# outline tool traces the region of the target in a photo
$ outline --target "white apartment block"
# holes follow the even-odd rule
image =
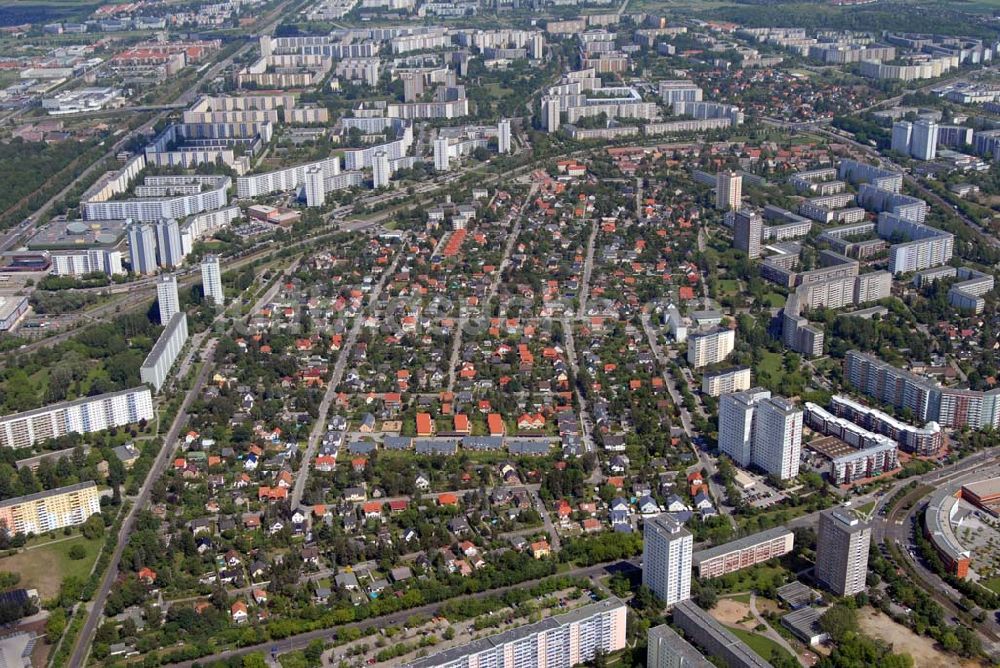
[[[228,200],[228,190],[231,184],[230,177],[190,175],[192,176],[147,176],[144,183],[148,186],[175,186],[195,184],[209,188],[193,194],[119,200],[101,199],[96,196],[80,201],[84,220],[119,220],[130,219],[140,222],[154,222],[163,219],[178,219],[227,206]]]
[[[945,264],[951,259],[954,249],[954,236],[950,233],[885,211],[879,214],[877,229],[878,235],[883,238],[889,238],[901,236],[909,240],[890,247],[889,270],[894,274],[913,272]]]
[[[344,169],[350,171],[366,169],[372,167],[375,156],[379,153],[385,153],[391,161],[402,158],[407,154],[412,143],[412,124],[407,123],[399,125],[397,134],[400,138],[391,142],[376,145],[361,149],[347,149],[344,153]]]
[[[296,190],[304,186],[307,171],[315,166],[322,170],[324,177],[334,176],[340,173],[340,159],[336,156],[321,160],[267,173],[238,177],[236,182],[237,196],[242,199],[256,197],[279,192]]]
[[[152,225],[141,225],[133,224],[127,228],[127,233],[129,248],[129,255],[132,272],[136,274],[151,274],[156,272],[158,265],[156,254],[156,240],[155,231]]]
[[[668,514],[664,513],[644,520],[644,539],[642,581],[667,606],[690,599],[690,593],[693,543],[692,534],[680,523]]]
[[[866,586],[866,581],[871,529],[870,525],[861,521],[851,510],[839,507],[823,512],[820,516],[817,542],[815,576],[818,581],[838,596],[852,596],[863,591]]]
[[[751,465],[754,433],[753,420],[756,404],[771,397],[770,392],[761,388],[754,389],[721,395],[719,406],[718,429],[718,445],[720,453],[727,455],[740,467],[747,468]]]
[[[665,105],[673,105],[674,102],[697,102],[702,101],[703,95],[703,90],[691,81],[687,80],[667,80],[658,82],[658,92]]]
[[[433,145],[433,160],[435,171],[448,171],[450,164],[449,143],[447,138],[439,137],[434,140]]]
[[[717,397],[722,395],[751,389],[751,367],[739,367],[711,374],[705,373],[702,380],[702,392],[709,396]]]
[[[160,323],[165,326],[173,315],[180,311],[180,305],[177,281],[173,274],[163,274],[157,281],[157,297]]]
[[[803,411],[797,408],[783,397],[772,397],[759,403],[754,413],[754,442],[752,452],[752,463],[782,480],[790,479],[798,475],[801,451],[801,442],[803,418]]]
[[[203,291],[205,298],[218,306],[224,305],[225,299],[224,291],[221,276],[222,275],[219,255],[206,255],[203,259],[200,266],[202,279]]]
[[[733,350],[735,346],[735,330],[721,327],[702,332],[692,333],[687,338],[687,359],[692,368],[698,368],[723,361]]]
[[[742,195],[742,177],[740,173],[733,171],[720,171],[716,177],[716,208],[720,210],[735,210],[739,209]]]
[[[913,131],[913,123],[901,120],[894,123],[892,127],[891,144],[891,150],[907,156],[910,154]]]
[[[170,370],[175,362],[188,338],[188,332],[187,317],[185,313],[177,312],[172,316],[140,368],[140,380],[152,386],[155,392],[159,392],[165,383]]]
[[[744,252],[752,259],[758,258],[761,253],[761,245],[763,229],[763,220],[759,214],[751,209],[741,208],[734,213],[733,220],[733,244],[735,248]]]
[[[372,165],[373,177],[373,188],[377,189],[388,186],[390,182],[391,172],[390,160],[388,156],[385,152],[380,152],[375,155]]]
[[[781,479],[788,479],[798,475],[801,446],[803,412],[782,397],[772,397],[770,392],[761,388],[753,388],[749,390],[721,395],[719,406],[718,443],[720,452],[727,455],[743,469],[753,465]]]
[[[913,125],[910,155],[917,160],[926,161],[932,160],[936,157],[938,138],[938,124],[930,120],[918,120]]]
[[[85,434],[153,419],[152,397],[148,387],[138,387],[127,390],[53,404],[37,409],[0,417],[0,447],[23,447],[71,433]]]
[[[971,268],[960,267],[955,272],[959,281],[950,287],[948,294],[949,303],[957,308],[978,314],[983,312],[985,308],[985,300],[983,296],[994,289],[995,281],[994,276]]]
[[[580,607],[567,613],[546,618],[538,622],[509,630],[503,633],[471,642],[404,664],[405,668],[536,668],[543,666],[558,666],[569,667],[590,661],[600,652],[606,654],[625,648],[627,607],[620,599],[610,597],[601,601]]]
[[[860,72],[862,76],[878,79],[894,79],[906,81],[937,78],[954,68],[958,67],[958,56],[945,56],[938,58],[934,58],[906,65],[889,65],[874,61],[861,61]]]
[[[902,189],[903,173],[891,171],[877,166],[848,159],[840,161],[838,169],[838,177],[854,185],[858,185],[862,183],[867,183],[879,189],[898,193]]]
[[[163,268],[173,268],[178,266],[184,261],[184,255],[179,226],[175,219],[162,219],[155,224],[157,243],[158,265]]]
[[[352,58],[337,62],[335,73],[338,78],[347,81],[358,81],[372,87],[377,86],[380,75],[380,60],[377,58]]]
[[[79,276],[99,272],[112,276],[125,273],[122,262],[123,257],[121,251],[105,248],[93,248],[84,250],[56,251],[51,254],[53,275]]]
[[[498,154],[507,154],[511,152],[511,128],[509,119],[501,119],[498,124],[498,129],[497,133],[498,141]]]
[[[729,119],[733,125],[741,125],[744,121],[744,114],[740,108],[733,105],[713,102],[699,101],[675,101],[671,107],[674,115],[689,115],[699,120],[710,119]]]
[[[325,205],[326,186],[325,188],[326,179],[322,168],[314,165],[306,170],[305,174],[304,189],[306,205],[309,207],[318,207]]]
[[[469,115],[469,99],[464,98],[448,101],[416,102],[410,103],[392,103],[386,106],[386,116],[404,119],[423,119],[442,118],[449,119],[463,117]]]

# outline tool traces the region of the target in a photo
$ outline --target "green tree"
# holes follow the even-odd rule
[[[267,668],[267,663],[265,657],[260,653],[251,653],[243,657],[242,664],[243,668]]]
[[[838,642],[846,638],[848,633],[857,633],[859,628],[856,613],[854,609],[842,603],[838,603],[830,608],[820,619],[820,626],[825,632],[829,633],[832,639]]]
[[[55,644],[62,635],[65,630],[67,623],[67,618],[65,609],[61,607],[56,607],[50,614],[46,623],[46,639],[49,644]]]

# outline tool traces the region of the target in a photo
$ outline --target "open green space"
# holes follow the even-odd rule
[[[20,585],[37,589],[42,600],[55,597],[64,578],[73,577],[86,580],[103,544],[100,539],[88,540],[80,534],[61,540],[57,533],[57,538],[44,546],[32,547],[16,554],[0,559],[0,570],[17,573],[21,576]],[[70,550],[77,545],[84,547],[86,553],[84,558],[75,560],[70,557]]]
[[[989,589],[998,594],[1000,594],[1000,576],[995,576],[993,577],[982,581],[983,586]]]
[[[794,658],[782,647],[776,642],[769,638],[759,634],[735,627],[726,627],[736,636],[750,647],[753,651],[766,660],[770,661],[775,653],[790,661],[794,661]]]
[[[734,279],[722,279],[718,281],[720,291],[724,294],[730,295],[734,295],[738,293],[740,289],[738,280]]]
[[[763,352],[761,361],[758,366],[759,370],[775,375],[780,375],[783,370],[783,362],[781,354],[773,352]]]
[[[776,293],[770,292],[765,294],[763,299],[767,306],[774,308],[779,308],[784,306],[786,299],[783,295]]]
[[[715,589],[722,596],[731,593],[735,593],[734,600],[749,603],[749,591],[763,592],[772,589],[777,585],[784,584],[786,573],[785,569],[778,565],[761,564],[756,566],[722,576],[714,580]]]

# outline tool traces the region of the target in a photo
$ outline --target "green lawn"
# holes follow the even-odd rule
[[[877,502],[873,500],[855,509],[861,514],[866,515],[870,513],[874,508]]]
[[[719,289],[723,294],[730,295],[736,295],[739,291],[739,281],[735,279],[723,279],[718,281]]]
[[[714,580],[714,586],[721,597],[731,593],[737,594],[734,598],[749,604],[749,596],[747,592],[764,589],[776,583],[783,584],[785,572],[781,565],[759,564],[758,565],[733,573],[726,575]]]
[[[724,597],[726,598],[735,601],[743,603],[748,604],[750,603],[751,593],[742,593]]]
[[[771,292],[764,295],[763,301],[768,306],[774,308],[779,308],[784,306],[786,299],[783,295]]]
[[[784,368],[784,362],[781,354],[772,352],[763,352],[761,361],[758,366],[760,371],[769,373],[773,375],[782,375]]]
[[[87,578],[101,548],[102,540],[88,540],[79,534],[64,540],[58,540],[63,537],[57,531],[57,539],[45,545],[26,550],[14,555],[0,559],[0,570],[19,573],[21,577],[21,586],[38,589],[41,600],[57,595],[62,580],[66,577],[74,576],[82,580]],[[69,550],[76,545],[82,545],[86,551],[86,555],[83,559],[75,560],[69,558]]]
[[[794,658],[782,647],[776,642],[762,635],[734,627],[726,627],[736,636],[750,647],[753,651],[766,660],[770,661],[775,652],[787,659],[794,661]]]
[[[982,583],[985,587],[993,591],[998,594],[1000,594],[1000,576],[996,576],[983,581]]]

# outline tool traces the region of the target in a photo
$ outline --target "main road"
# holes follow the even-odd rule
[[[384,628],[402,623],[412,615],[436,615],[442,603],[432,603],[386,615],[339,626],[335,628],[319,629],[303,633],[278,641],[268,642],[222,652],[195,660],[166,664],[175,668],[193,668],[194,664],[205,665],[226,661],[254,653],[267,653],[276,648],[282,653],[304,649],[311,642],[318,639],[328,641],[336,637],[336,632],[341,629],[355,628],[362,631],[372,628]],[[639,558],[626,561],[607,562],[587,567],[582,567],[559,573],[560,576],[591,578],[617,572],[622,569],[633,570],[639,567]],[[530,580],[525,582],[496,589],[483,591],[467,595],[467,597],[479,599],[499,595],[511,590],[527,588],[537,584],[537,581]]]
[[[73,668],[85,665],[91,642],[101,619],[108,595],[118,576],[121,558],[129,537],[133,530],[138,514],[148,503],[152,487],[166,469],[174,449],[173,447],[187,423],[189,407],[202,388],[213,365],[216,343],[216,339],[210,339],[203,357],[204,361],[196,381],[186,395],[149,473],[122,524],[109,566],[88,610],[86,620],[74,647],[69,664]]]
[[[0,251],[10,250],[18,244],[21,239],[32,234],[36,229],[38,221],[43,218],[56,203],[62,201],[68,193],[80,183],[92,176],[97,169],[107,160],[113,157],[138,135],[151,132],[157,123],[165,118],[177,108],[186,106],[196,99],[199,89],[204,83],[212,80],[238,57],[255,45],[256,41],[249,41],[230,55],[211,66],[189,87],[180,93],[172,102],[162,105],[165,109],[145,123],[121,136],[104,155],[94,162],[32,214],[27,225],[19,225],[8,230],[0,235]],[[297,0],[287,0],[263,18],[260,30],[262,34],[270,32],[285,15],[285,10]]]

